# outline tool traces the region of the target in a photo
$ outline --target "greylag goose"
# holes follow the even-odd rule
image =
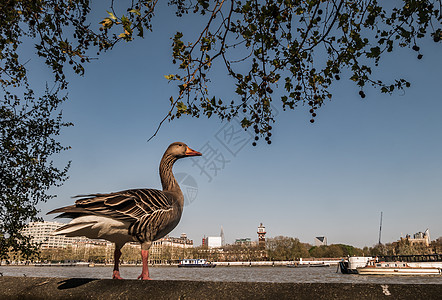
[[[105,239],[115,244],[113,279],[122,279],[119,270],[119,259],[121,255],[121,249],[126,242],[136,241],[141,244],[142,272],[138,279],[146,280],[150,279],[148,267],[148,252],[152,242],[163,237],[175,228],[179,222],[182,213],[184,200],[183,194],[172,172],[173,165],[178,159],[193,156],[201,156],[201,153],[191,149],[184,143],[177,142],[171,144],[164,153],[160,163],[159,170],[162,186],[162,191],[153,189],[134,189],[106,194],[96,194],[76,196],[78,198],[73,205],[52,210],[47,214],[62,213],[56,218],[73,218],[70,223],[57,229],[53,234],[58,235],[64,235],[69,237],[84,236],[94,239]]]

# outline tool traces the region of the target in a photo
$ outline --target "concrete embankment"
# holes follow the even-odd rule
[[[2,276],[0,280],[0,299],[104,299],[108,300],[123,299],[267,299],[441,299],[442,291],[442,284],[425,284],[421,285],[415,284],[358,284],[336,283],[272,283],[238,282],[174,281],[169,280],[165,281],[156,280],[150,281],[97,279],[17,277],[12,277]]]

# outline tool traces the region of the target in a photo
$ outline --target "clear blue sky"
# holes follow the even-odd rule
[[[176,21],[168,11],[158,11],[154,24],[154,31],[144,39],[128,44],[118,44],[114,50],[88,65],[84,77],[70,76],[69,102],[63,105],[64,119],[76,125],[64,130],[61,140],[73,148],[56,157],[57,164],[72,160],[69,179],[62,187],[51,190],[58,197],[39,206],[46,220],[52,220],[45,213],[54,208],[73,204],[72,195],[110,192],[133,188],[161,188],[158,173],[158,164],[165,149],[172,142],[181,141],[206,155],[198,160],[205,173],[190,159],[180,160],[174,167],[175,173],[185,173],[194,178],[198,187],[196,199],[186,206],[180,223],[170,235],[177,236],[184,232],[199,245],[203,236],[219,235],[221,225],[229,244],[237,238],[257,238],[257,227],[261,222],[266,226],[268,238],[280,235],[297,237],[303,242],[313,243],[314,236],[325,235],[330,243],[344,243],[361,247],[377,244],[380,213],[384,214],[382,238],[383,243],[396,241],[401,236],[430,228],[432,240],[442,235],[442,98],[440,90],[442,83],[442,61],[440,57],[440,46],[429,40],[422,45],[423,59],[419,61],[410,49],[396,52],[384,58],[378,71],[382,78],[405,77],[413,84],[408,90],[389,96],[368,88],[366,99],[361,99],[356,88],[346,79],[332,87],[333,100],[320,109],[315,123],[311,125],[307,107],[300,107],[295,111],[283,112],[280,107],[270,146],[261,142],[254,148],[246,132],[236,132],[237,124],[216,120],[183,118],[164,125],[156,138],[146,143],[169,108],[169,96],[176,96],[177,88],[163,77],[176,71],[171,62],[171,36],[175,31],[195,27],[191,20]],[[51,72],[29,53],[35,84],[51,80]],[[217,73],[215,96],[229,99],[235,95],[229,89],[229,79]],[[216,155],[210,155],[209,146],[216,150]],[[221,170],[213,171],[215,165]]]

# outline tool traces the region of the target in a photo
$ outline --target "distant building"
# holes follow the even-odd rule
[[[221,245],[224,246],[225,244],[225,237],[222,225],[221,227],[221,231],[220,233],[221,241]]]
[[[188,239],[186,234],[183,232],[179,238],[167,236],[153,242],[149,251],[149,263],[161,263],[165,260],[174,259],[180,259],[184,258],[187,249],[193,248],[193,240]],[[140,243],[131,243],[134,247],[141,248]]]
[[[236,239],[235,242],[236,245],[246,246],[250,246],[252,243],[251,238],[243,238],[239,239]]]
[[[84,237],[67,237],[63,235],[51,235],[55,230],[65,225],[64,223],[43,221],[45,222],[31,222],[24,228],[23,233],[25,235],[31,237],[31,243],[39,245],[41,249],[60,248],[65,248],[69,245],[75,248],[82,247],[92,247],[96,246],[113,247],[115,244],[103,239],[91,239]],[[168,246],[178,248],[193,248],[193,241],[188,239],[186,234],[184,233],[178,238],[166,236],[159,240],[152,242],[151,251],[155,252],[159,248]],[[127,243],[133,247],[139,247],[139,242]]]
[[[222,237],[220,236],[210,237],[204,237],[203,240],[202,246],[205,246],[209,248],[209,249],[218,248],[222,247]]]
[[[414,234],[412,238],[410,235],[406,235],[406,238],[404,239],[407,239],[411,245],[420,244],[424,245],[428,247],[429,246],[431,241],[430,238],[430,234],[429,229],[425,229],[427,230],[424,232],[419,232]]]
[[[153,242],[152,243],[152,247],[157,246],[168,246],[182,248],[192,248],[193,246],[193,240],[188,239],[186,233],[182,233],[180,237],[179,238],[173,237],[171,237],[168,235],[160,239]]]
[[[55,230],[67,224],[56,222],[51,222],[46,221],[42,222],[31,222],[23,228],[22,234],[31,238],[30,242],[36,245],[40,245],[40,249],[61,248],[65,248],[69,245],[83,241],[86,238],[78,237],[66,237],[63,235],[51,235]]]
[[[259,225],[257,233],[258,235],[258,246],[262,249],[266,248],[265,247],[265,240],[266,230],[262,223],[260,223],[260,227]]]
[[[314,242],[315,246],[327,246],[327,238],[324,236],[318,236],[320,237],[315,237]]]

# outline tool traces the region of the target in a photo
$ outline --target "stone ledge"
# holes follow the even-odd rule
[[[0,280],[0,299],[104,299],[108,300],[123,299],[267,299],[441,299],[442,291],[442,284],[359,284],[337,283],[269,283],[247,282],[222,282],[188,281],[157,280],[149,281],[75,278],[14,277],[2,276]]]

